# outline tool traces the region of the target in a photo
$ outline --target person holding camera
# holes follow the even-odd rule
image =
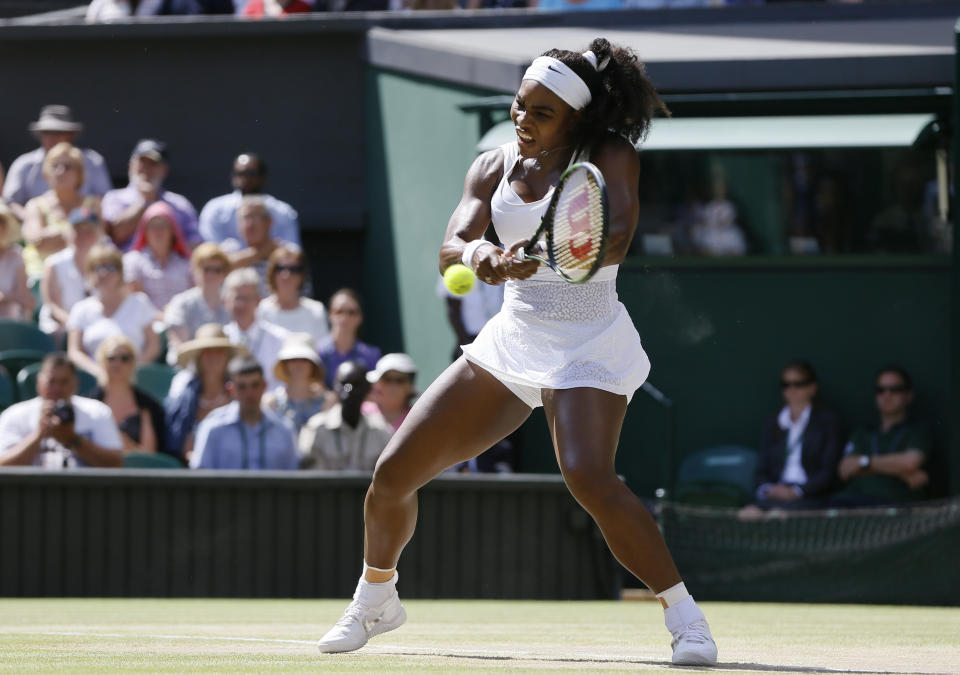
[[[39,466],[52,469],[89,466],[94,467],[121,467],[123,463],[122,440],[110,408],[99,401],[74,395],[77,389],[77,376],[75,367],[64,353],[52,353],[43,360],[36,382],[38,397],[9,406],[0,416],[0,466]]]

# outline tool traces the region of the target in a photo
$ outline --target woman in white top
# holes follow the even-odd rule
[[[506,285],[503,309],[485,325],[475,342],[420,397],[380,457],[365,502],[365,568],[352,603],[341,620],[318,643],[322,653],[359,649],[370,637],[401,625],[406,618],[395,589],[399,556],[415,530],[418,488],[447,468],[473,458],[518,428],[536,406],[543,405],[563,477],[573,496],[596,521],[617,559],[658,595],[665,610],[665,621],[673,636],[674,664],[716,664],[717,649],[703,615],[686,590],[652,515],[616,475],[614,459],[629,398],[645,379],[650,366],[635,328],[616,294],[617,267],[626,254],[639,218],[639,160],[634,144],[643,138],[655,113],[666,110],[635,54],[599,38],[584,53],[553,50],[534,60],[524,76],[511,108],[517,140],[479,156],[467,173],[462,199],[450,219],[440,255],[440,272],[458,261],[470,265],[483,282]],[[576,158],[589,158],[606,177],[610,211],[610,236],[601,270],[587,284],[567,284],[533,261],[518,262],[514,252],[534,234],[560,175]],[[491,221],[507,251],[481,239]]]
[[[257,309],[257,318],[275,324],[293,333],[308,333],[313,336],[315,345],[327,341],[330,335],[329,323],[326,310],[322,302],[301,295],[307,276],[307,272],[302,249],[280,245],[270,256],[266,270],[267,282],[271,295],[261,301]]]
[[[112,335],[123,334],[130,340],[139,356],[138,363],[149,363],[155,360],[159,352],[159,340],[151,325],[157,311],[143,292],[130,292],[124,284],[122,256],[112,245],[98,244],[89,251],[87,262],[88,282],[95,294],[76,303],[70,312],[67,324],[68,334],[68,356],[76,365],[103,380],[107,376],[94,358],[100,342]]]
[[[0,317],[22,320],[31,320],[35,301],[27,286],[27,278],[21,248],[16,242],[20,239],[19,222],[11,209],[0,201]]]
[[[51,255],[46,259],[40,287],[42,302],[38,323],[41,330],[50,334],[58,334],[64,331],[69,317],[69,313],[73,306],[88,295],[85,274],[87,258],[91,248],[102,240],[105,233],[103,224],[95,210],[81,207],[72,211],[69,217],[72,227],[68,238],[71,243],[67,248]]]

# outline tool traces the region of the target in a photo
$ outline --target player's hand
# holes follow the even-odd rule
[[[519,259],[518,252],[521,247],[528,251],[530,244],[529,240],[523,240],[514,244],[503,256],[507,259],[506,264],[511,277],[517,279],[526,279],[534,275],[537,271],[541,263],[535,260]]]

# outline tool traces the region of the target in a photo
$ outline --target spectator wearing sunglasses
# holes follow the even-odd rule
[[[199,230],[205,241],[220,243],[230,239],[242,240],[242,236],[238,227],[237,212],[242,198],[247,195],[261,195],[272,219],[271,237],[281,242],[300,245],[298,214],[290,205],[264,192],[268,174],[266,162],[258,155],[253,153],[244,153],[237,156],[232,167],[231,182],[234,189],[231,193],[213,198],[203,207],[199,219]],[[242,241],[242,245],[248,245],[247,241]]]
[[[307,271],[302,250],[284,245],[276,249],[269,258],[266,270],[267,285],[271,295],[263,299],[257,309],[257,318],[275,324],[293,333],[308,333],[313,336],[316,344],[321,344],[327,341],[330,335],[329,322],[326,310],[322,302],[302,296],[307,276]]]
[[[914,398],[912,378],[904,368],[889,364],[878,371],[875,381],[875,399],[880,422],[876,428],[857,430],[846,445],[843,458],[839,465],[839,475],[846,485],[830,500],[830,505],[844,507],[875,506],[910,502],[921,498],[930,476],[923,468],[932,448],[928,430],[909,417],[909,408]]]
[[[765,425],[759,447],[757,501],[755,505],[761,509],[776,508],[815,508],[837,485],[836,468],[841,456],[843,444],[843,434],[838,416],[818,403],[818,379],[814,367],[806,361],[793,361],[784,366],[780,375],[780,384],[784,406]]]
[[[68,356],[77,366],[95,375],[102,380],[106,375],[94,357],[101,342],[112,335],[124,335],[130,340],[139,356],[139,363],[151,363],[159,354],[159,339],[151,326],[157,310],[143,292],[131,292],[124,284],[122,254],[112,245],[98,244],[91,249],[87,261],[88,285],[94,290],[92,295],[76,303],[71,309],[67,323],[68,337]]]
[[[98,347],[96,356],[103,373],[97,389],[91,394],[91,398],[101,401],[109,407],[120,432],[124,452],[134,451],[152,453],[164,451],[162,440],[164,436],[164,411],[158,402],[132,384],[136,366],[136,351],[130,340],[122,335],[113,335],[103,340]]]

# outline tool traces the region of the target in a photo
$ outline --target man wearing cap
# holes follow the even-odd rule
[[[327,410],[314,415],[300,431],[298,445],[304,467],[332,471],[373,471],[377,460],[392,436],[394,430],[378,412],[366,415],[361,412],[363,402],[370,389],[365,368],[357,362],[347,360],[338,367],[334,382],[334,390],[339,400],[338,404]]]
[[[199,231],[205,240],[219,243],[233,238],[245,245],[250,245],[243,238],[239,228],[237,216],[242,198],[248,195],[257,195],[263,198],[265,207],[269,212],[272,222],[269,237],[284,243],[300,245],[298,214],[292,206],[264,192],[267,175],[267,165],[259,155],[252,153],[244,153],[237,156],[233,164],[231,181],[234,191],[211,199],[201,210],[199,218]]]
[[[123,251],[129,250],[137,227],[144,212],[149,205],[157,201],[164,201],[175,211],[181,231],[191,248],[203,240],[199,234],[196,210],[187,198],[179,194],[165,190],[163,184],[169,172],[168,153],[166,144],[154,139],[141,139],[132,152],[128,168],[129,184],[124,188],[111,190],[104,195],[101,208],[102,216],[107,225],[107,231],[114,243]]]
[[[29,125],[29,129],[41,144],[38,148],[17,158],[10,167],[3,189],[3,200],[23,207],[30,199],[46,193],[50,188],[43,174],[43,161],[48,150],[63,141],[73,143],[83,128],[82,124],[74,120],[70,108],[63,105],[49,105],[42,108],[38,120]],[[94,150],[82,149],[85,180],[80,189],[80,194],[101,196],[111,189],[112,185],[104,158]]]

